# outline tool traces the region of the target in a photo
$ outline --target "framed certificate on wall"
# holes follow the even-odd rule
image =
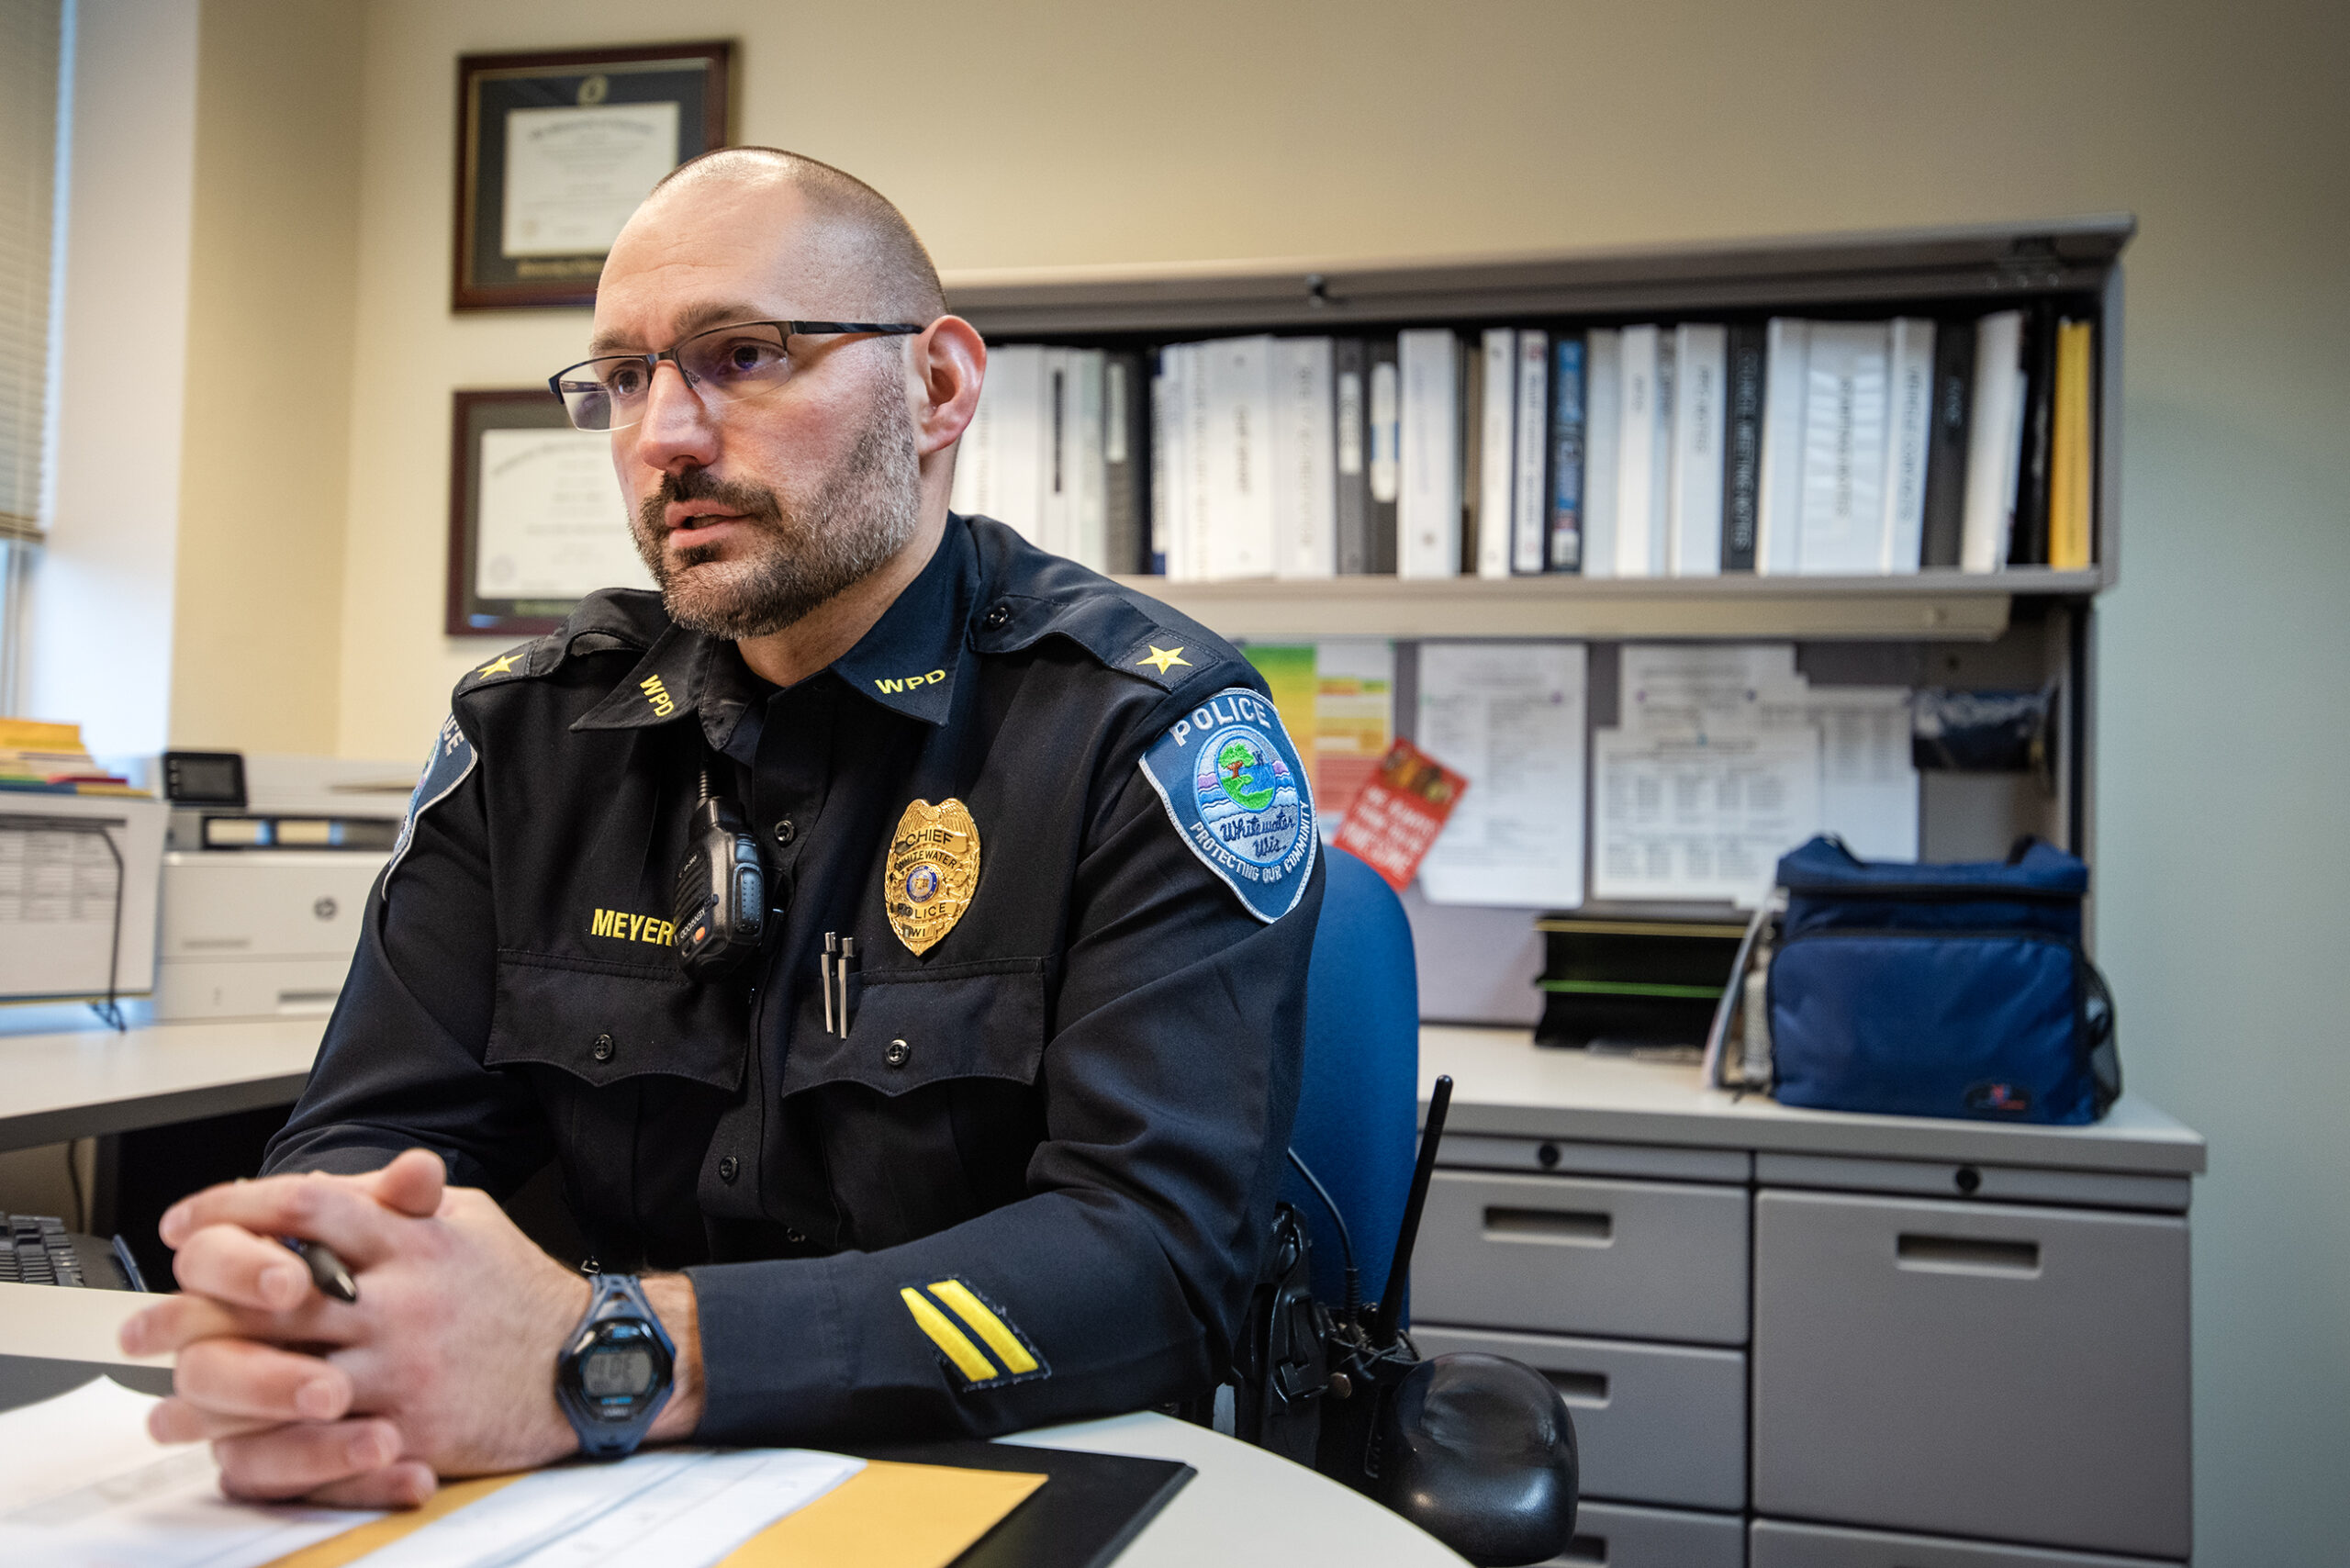
[[[591,306],[603,261],[620,228],[656,181],[685,160],[729,143],[733,45],[715,41],[659,46],[464,56],[458,61],[458,109],[453,309]]]
[[[530,389],[460,390],[453,394],[451,510],[446,630],[451,635],[527,636],[554,629],[580,599],[602,587],[652,588],[653,584],[633,543],[619,483],[611,466],[610,434],[573,430],[560,403],[543,386]]]

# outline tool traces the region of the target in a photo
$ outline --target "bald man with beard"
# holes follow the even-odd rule
[[[957,442],[976,410],[987,353],[898,210],[860,181],[792,153],[745,148],[695,160],[655,188],[610,252],[584,361],[552,378],[578,428],[610,431],[612,458],[656,592],[599,591],[554,633],[483,664],[457,685],[307,1089],[259,1179],[192,1195],[162,1221],[182,1290],[125,1327],[127,1350],[176,1353],[175,1394],[152,1417],[158,1439],[213,1441],[230,1493],[364,1506],[420,1503],[441,1480],[673,1440],[814,1445],[1001,1432],[1188,1398],[1224,1379],[1267,1234],[1297,1090],[1306,964],[1323,888],[1305,772],[1252,667],[1202,626],[948,504]],[[575,1268],[525,1238],[498,1204],[552,1162],[586,1244]],[[326,1243],[350,1266],[356,1302],[323,1295],[283,1237]],[[688,888],[678,868],[715,836]]]

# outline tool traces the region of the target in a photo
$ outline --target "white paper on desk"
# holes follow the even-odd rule
[[[1807,682],[1796,668],[1792,643],[1748,644],[1625,644],[1619,651],[1618,723],[1624,729],[1703,734],[1718,729],[1755,728],[1762,702],[1804,690]]]
[[[1550,909],[1579,908],[1583,902],[1587,649],[1581,644],[1431,644],[1421,647],[1416,742],[1420,749],[1465,776],[1471,782],[1418,872],[1423,890],[1432,902]]]
[[[862,1460],[816,1450],[765,1449],[725,1450],[674,1449],[645,1451],[612,1464],[572,1464],[532,1473],[417,1530],[362,1559],[364,1568],[624,1568],[652,1562],[692,1568],[714,1564],[768,1525],[819,1498],[865,1467]]]
[[[229,1502],[222,1497],[208,1446],[162,1447],[146,1436],[145,1420],[156,1400],[100,1378],[66,1394],[0,1416],[0,1568],[253,1568],[381,1517],[375,1512]],[[812,1502],[863,1468],[864,1461],[811,1450],[667,1450],[649,1451],[610,1465],[576,1464],[530,1474],[362,1558],[370,1568],[620,1568],[652,1562],[694,1568],[716,1563],[767,1526]]]
[[[1814,728],[1701,737],[1609,729],[1595,734],[1593,890],[1595,898],[1727,902],[1749,908],[1758,905],[1773,887],[1777,858],[1815,832],[1819,812],[1819,736]]]
[[[372,1512],[229,1502],[218,1494],[218,1473],[207,1445],[164,1447],[148,1437],[144,1421],[157,1400],[100,1377],[67,1394],[0,1415],[0,1564],[39,1568],[254,1568],[380,1516]]]

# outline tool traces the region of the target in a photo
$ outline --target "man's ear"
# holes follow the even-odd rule
[[[985,372],[987,348],[978,330],[959,317],[942,316],[912,341],[908,355],[917,452],[925,458],[952,445],[969,424],[975,413]]]

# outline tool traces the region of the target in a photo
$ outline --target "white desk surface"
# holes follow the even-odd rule
[[[321,1016],[241,1022],[145,1025],[117,1034],[80,1010],[42,1009],[39,1016],[0,1022],[0,1149],[28,1147],[291,1102],[297,1096],[313,1062],[326,1020]],[[47,1032],[6,1032],[10,1021],[66,1025]]]
[[[1221,1568],[1292,1568],[1306,1562],[1358,1562],[1389,1568],[1457,1568],[1462,1560],[1421,1530],[1376,1504],[1310,1470],[1211,1430],[1153,1413],[1139,1413],[1014,1434],[1002,1440],[1032,1446],[1176,1460],[1199,1472],[1117,1558],[1118,1568],[1186,1568],[1210,1562]],[[121,1321],[156,1299],[138,1293],[0,1283],[0,1353],[116,1365],[164,1365],[168,1357],[132,1361],[116,1349],[113,1337]]]
[[[2207,1151],[2200,1136],[2138,1096],[2124,1093],[2101,1122],[2087,1126],[2049,1126],[1805,1110],[1704,1086],[1698,1068],[1534,1045],[1527,1029],[1423,1025],[1419,1061],[1423,1106],[1438,1075],[1449,1073],[1456,1082],[1446,1130],[1457,1133],[2178,1175],[2202,1173]]]
[[[1115,1560],[1116,1568],[1292,1568],[1309,1563],[1377,1564],[1379,1568],[1458,1568],[1464,1561],[1438,1540],[1376,1503],[1308,1469],[1209,1429],[1150,1412],[1008,1435],[1002,1441],[1031,1446],[1174,1460],[1192,1465],[1198,1473]]]
[[[2138,1096],[2125,1093],[2102,1122],[2080,1128],[1810,1111],[1704,1087],[1697,1068],[1533,1046],[1528,1030],[1429,1025],[1420,1031],[1422,1097],[1441,1072],[1456,1079],[1449,1128],[1460,1133],[2169,1174],[2200,1174],[2207,1167],[2202,1137]],[[325,1024],[322,1017],[240,1022],[146,1025],[118,1035],[73,1010],[48,1009],[20,1021],[65,1025],[47,1032],[8,1034],[5,1011],[0,1015],[0,1150],[293,1101],[309,1070]]]

